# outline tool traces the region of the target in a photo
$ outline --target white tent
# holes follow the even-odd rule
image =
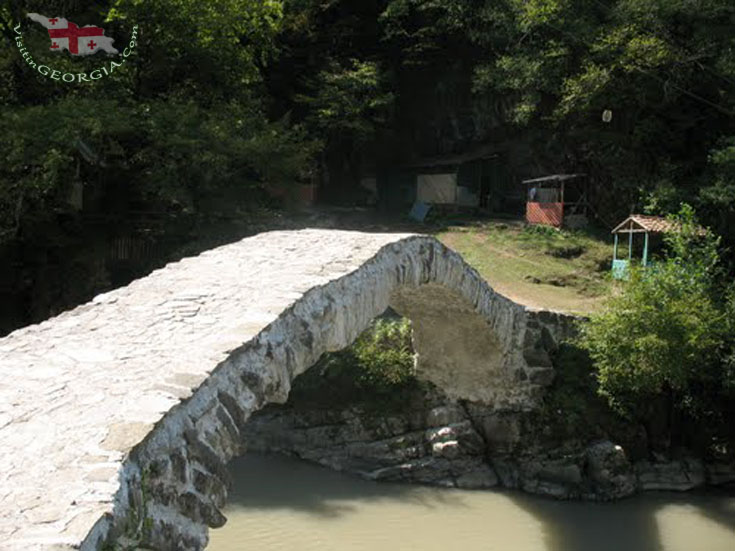
[[[419,174],[417,177],[416,200],[428,204],[455,204],[465,206],[477,206],[479,203],[479,197],[469,189],[461,186],[457,186],[457,173],[433,174]]]
[[[457,177],[456,173],[451,173],[447,174],[419,174],[417,177],[417,200],[429,204],[453,204],[456,202],[457,190]]]

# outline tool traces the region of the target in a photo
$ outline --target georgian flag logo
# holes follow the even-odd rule
[[[100,50],[114,54],[120,53],[112,45],[114,38],[104,36],[104,28],[88,25],[81,28],[64,18],[58,17],[49,18],[36,13],[29,13],[28,18],[41,24],[47,29],[51,40],[50,51],[60,51],[66,49],[73,55],[88,55],[93,54]]]

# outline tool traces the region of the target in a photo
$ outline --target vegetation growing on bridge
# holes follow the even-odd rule
[[[405,318],[387,317],[377,319],[357,339],[352,345],[340,351],[326,354],[311,368],[296,379],[289,397],[289,402],[297,407],[305,405],[335,408],[358,404],[381,411],[399,408],[405,405],[405,399],[426,384],[415,379],[414,352],[411,339],[412,330],[410,321]]]

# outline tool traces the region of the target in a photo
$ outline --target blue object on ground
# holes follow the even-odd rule
[[[425,219],[431,208],[431,205],[418,201],[416,201],[413,205],[409,214],[411,218],[419,222],[423,222]]]

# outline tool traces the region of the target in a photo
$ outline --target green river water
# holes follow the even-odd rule
[[[209,551],[271,550],[328,551],[448,550],[519,551],[735,551],[735,496],[712,494],[648,494],[614,503],[560,502],[507,491],[473,491],[369,482],[286,457],[251,454],[232,462],[230,467],[236,482],[225,510],[228,522],[223,528],[210,531]]]

